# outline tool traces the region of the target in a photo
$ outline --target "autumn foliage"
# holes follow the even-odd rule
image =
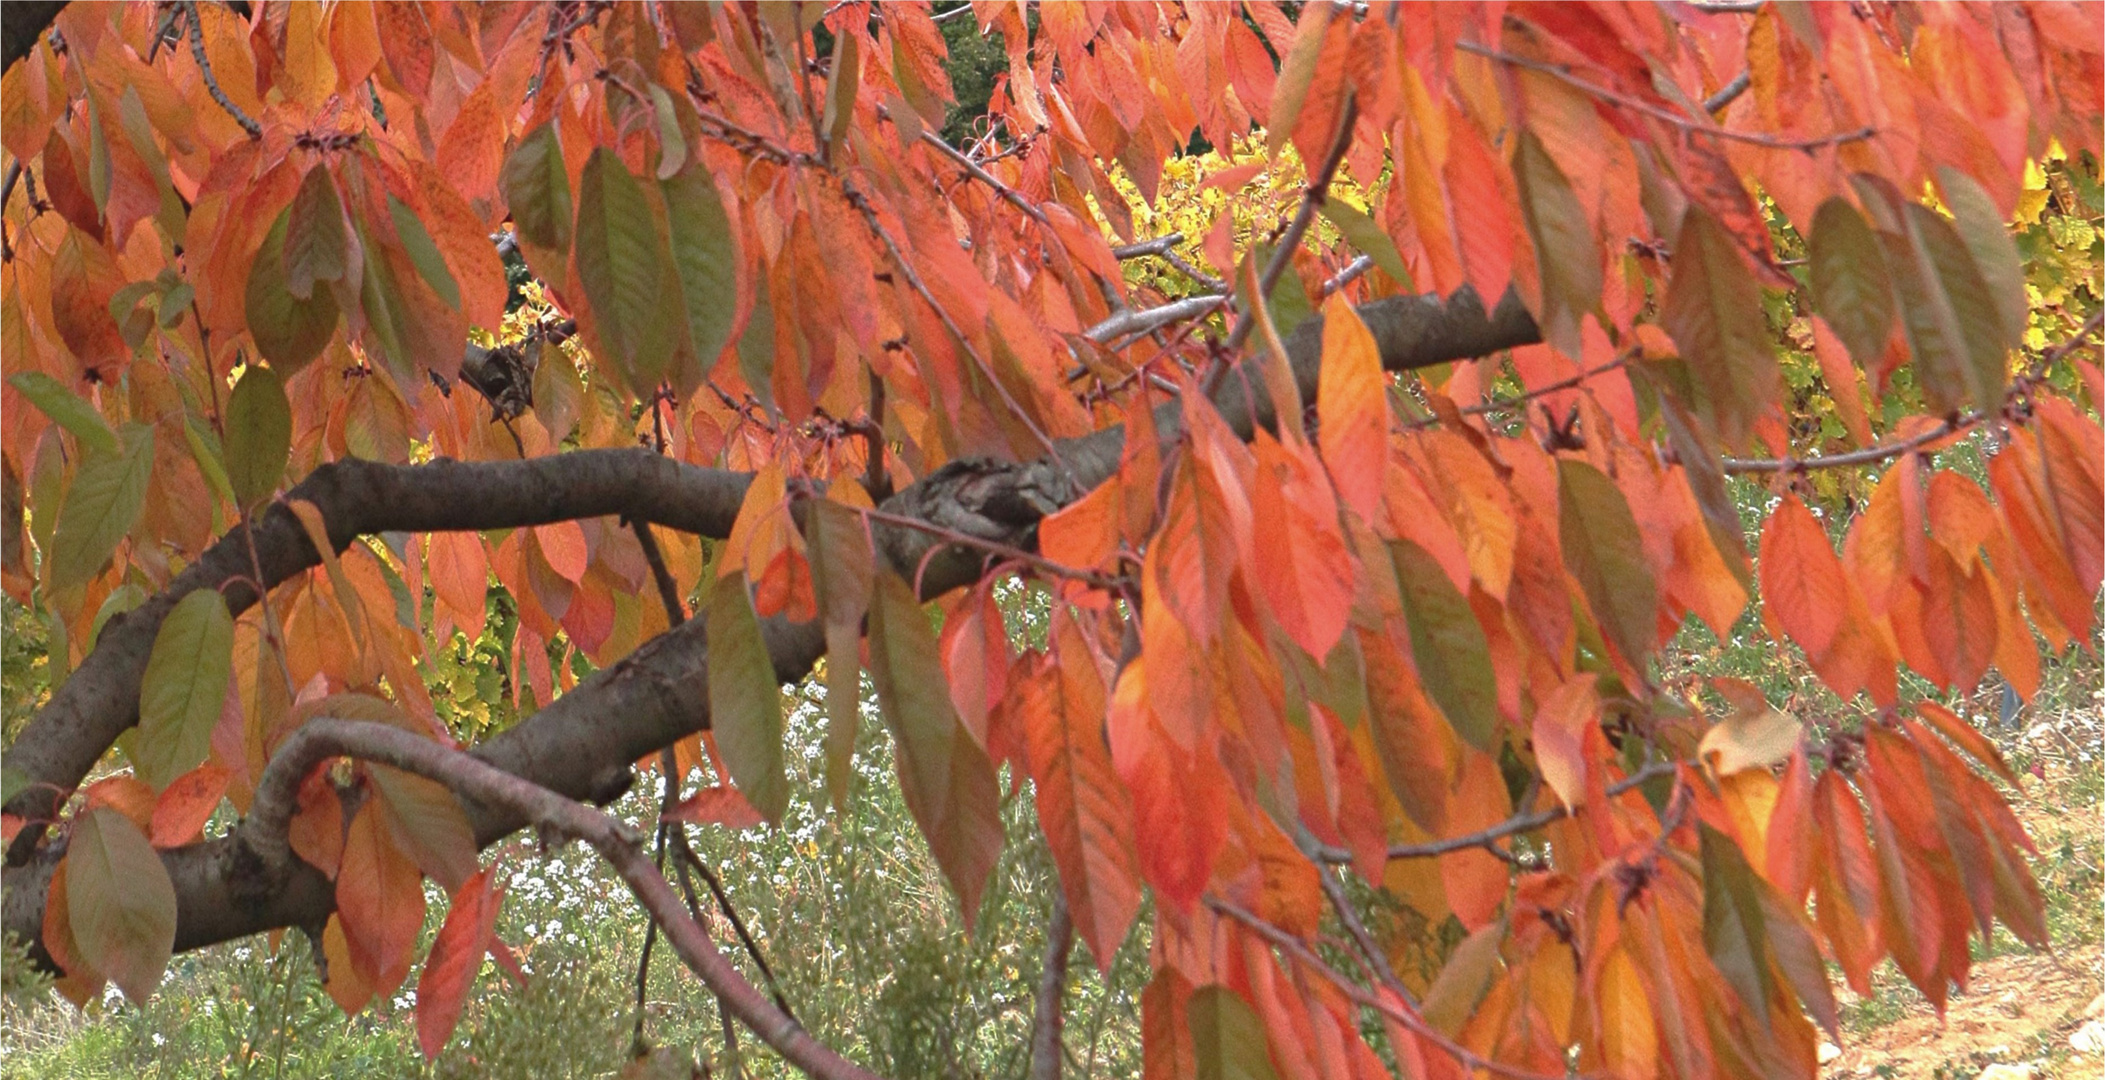
[[[1886,956],[1939,1006],[1995,923],[2047,944],[2008,767],[1949,702],[1995,673],[2023,698],[2038,690],[2042,649],[2093,648],[2105,538],[2096,325],[2040,344],[2010,228],[2029,165],[2100,153],[2104,33],[2097,4],[972,4],[1010,58],[971,146],[939,137],[952,94],[941,33],[922,3],[264,3],[71,4],[2,81],[5,588],[49,625],[67,680],[8,751],[6,920],[84,996],[105,981],[149,995],[173,951],[292,925],[318,935],[334,997],[349,1012],[415,978],[421,1045],[442,1047],[494,936],[501,891],[482,850],[536,818],[374,759],[278,760],[310,718],[394,725],[452,748],[422,677],[431,652],[481,628],[496,587],[517,615],[509,693],[534,716],[463,750],[568,799],[609,799],[638,759],[713,772],[667,819],[751,826],[798,799],[843,800],[867,672],[909,807],[969,918],[1004,842],[999,807],[1026,778],[1079,940],[1105,964],[1154,896],[1147,1076],[1518,1075],[1812,1075],[1819,1029],[1837,1025],[1828,961],[1860,992]],[[1278,222],[1196,236],[1220,299],[1141,325],[1164,297],[1126,285],[1134,210],[1196,137],[1217,148],[1257,139],[1307,179]],[[1660,656],[1691,619],[1726,637],[1758,598],[1761,627],[1869,719],[1786,715],[1745,684],[1669,685]],[[1771,311],[1802,316],[1847,439],[1806,439],[1782,384]],[[1344,874],[1451,933],[1428,974],[1360,923],[1339,882]],[[827,775],[785,760],[781,692],[824,660]],[[554,307],[546,322],[505,332],[512,251]],[[1877,476],[1849,516],[1803,482],[1833,467]],[[1771,485],[1763,520],[1748,532],[1726,485],[1736,475]],[[453,897],[430,956],[415,956],[429,879]],[[998,586],[1021,580],[1045,603],[1028,632]],[[241,823],[202,835],[224,800]],[[1255,169],[1209,180],[1232,197]]]

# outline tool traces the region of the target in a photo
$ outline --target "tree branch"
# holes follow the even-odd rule
[[[571,452],[527,461],[393,466],[352,459],[322,466],[287,494],[317,504],[339,549],[368,532],[509,529],[585,517],[620,516],[717,538],[728,536],[750,478],[744,474],[686,466],[641,448]],[[705,624],[691,620],[648,642],[509,730],[473,748],[474,758],[568,798],[607,802],[627,788],[630,764],[708,726]],[[8,756],[34,783],[6,809],[32,819],[50,819],[61,792],[70,791],[137,717],[140,682],[160,621],[181,597],[198,588],[219,588],[237,614],[255,601],[246,533],[237,528],[140,608],[105,625],[95,650],[31,722]],[[1071,475],[1044,458],[1022,463],[975,459],[952,461],[883,502],[885,515],[910,518],[980,541],[1033,551],[1037,522],[1115,473],[1124,447],[1122,425],[1060,444]],[[282,874],[270,874],[228,838],[161,852],[179,897],[177,949],[187,950],[284,926],[320,926],[333,906],[333,889],[323,874],[295,860]],[[1433,296],[1391,298],[1360,306],[1386,367],[1398,370],[1472,357],[1540,339],[1533,320],[1510,290],[1490,313],[1466,287],[1444,302]],[[872,520],[871,535],[888,568],[910,579],[919,568],[922,595],[930,598],[979,579],[987,565],[984,545],[958,543],[944,534]],[[42,831],[31,826],[16,839],[1,912],[6,928],[39,943],[46,894],[62,845],[36,846]],[[281,503],[259,517],[254,540],[266,585],[273,585],[319,562],[295,517]],[[768,619],[762,631],[778,680],[804,677],[825,649],[819,626]],[[1225,379],[1213,406],[1244,437],[1273,420],[1260,377]],[[1315,398],[1321,341],[1321,317],[1305,321],[1286,340],[1292,372],[1308,401]],[[469,798],[466,807],[479,845],[488,845],[528,823],[519,812]],[[1181,433],[1181,403],[1169,402],[1156,411],[1159,437],[1173,442]]]
[[[34,821],[51,817],[58,793],[72,790],[122,733],[137,722],[140,685],[160,622],[180,599],[199,588],[218,589],[236,616],[256,601],[250,542],[266,588],[319,564],[319,558],[285,501],[306,499],[320,509],[338,551],[358,536],[393,531],[413,532],[503,529],[599,516],[619,516],[715,537],[728,536],[750,478],[746,474],[688,466],[640,448],[576,451],[524,461],[471,463],[447,460],[403,467],[350,458],[319,467],[249,526],[236,526],[140,608],[111,619],[99,635],[95,649],[38,711],[10,749],[9,763],[33,782],[5,808]],[[33,826],[25,828],[9,851],[9,865],[19,865],[41,832]]]
[[[1028,1080],[1060,1080],[1063,1060],[1062,1028],[1063,1024],[1062,1001],[1073,940],[1073,923],[1063,891],[1055,890],[1047,937],[1044,963],[1035,996],[1035,1009]]]
[[[587,842],[617,871],[682,960],[741,1022],[798,1069],[823,1080],[875,1080],[875,1075],[822,1045],[741,975],[684,907],[670,884],[643,853],[643,837],[619,819],[502,770],[472,756],[384,724],[315,717],[289,737],[259,783],[254,812],[236,835],[242,840],[282,846],[283,834],[263,835],[267,822],[289,819],[300,782],[314,765],[337,756],[350,756],[399,768],[435,781],[483,805],[502,808],[514,817]]]

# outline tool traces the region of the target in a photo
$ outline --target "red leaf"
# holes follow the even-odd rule
[[[744,829],[762,824],[765,819],[735,787],[719,784],[703,788],[679,802],[673,809],[663,815],[665,820],[705,824],[720,824],[732,829]]]
[[[153,846],[160,848],[177,847],[199,839],[203,827],[225,794],[232,776],[228,769],[208,763],[178,777],[165,788],[156,801],[148,831]]]
[[[468,879],[454,892],[448,914],[437,934],[418,982],[416,996],[416,1019],[419,1043],[426,1059],[436,1059],[458,1023],[466,994],[479,972],[484,957],[495,943],[494,927],[502,900],[502,885],[492,885],[492,869],[485,868]]]

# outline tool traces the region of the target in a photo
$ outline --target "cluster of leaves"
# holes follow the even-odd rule
[[[976,5],[972,18],[1007,57],[970,155],[933,134],[954,102],[943,34],[923,5],[257,4],[248,23],[218,5],[76,7],[0,84],[8,159],[41,183],[10,190],[0,345],[26,368],[6,384],[6,588],[37,611],[70,667],[118,611],[159,619],[120,773],[72,799],[40,938],[77,998],[110,979],[135,999],[153,990],[176,940],[176,887],[156,850],[189,845],[222,799],[247,812],[279,746],[311,716],[372,719],[450,743],[496,722],[442,714],[426,679],[457,641],[507,643],[512,705],[547,705],[671,626],[644,543],[605,517],[334,543],[320,507],[289,487],[331,461],[534,460],[636,443],[746,482],[726,536],[667,536],[659,561],[706,626],[710,732],[673,750],[721,778],[674,809],[673,821],[781,824],[799,787],[764,619],[820,623],[826,635],[826,789],[847,796],[868,672],[906,804],[969,922],[1005,850],[1000,769],[1028,779],[1079,939],[1107,966],[1151,895],[1153,979],[1144,1000],[1147,1071],[1448,1075],[1480,1065],[1640,1076],[1804,1074],[1835,1011],[1822,956],[1858,985],[1886,954],[1934,1001],[1967,976],[1971,928],[2045,939],[2026,837],[1981,769],[2014,779],[1979,733],[1899,678],[1967,694],[1995,667],[2021,696],[2038,690],[2041,650],[2090,642],[2105,554],[2098,365],[2069,353],[2060,381],[2044,377],[2013,219],[2057,146],[2094,177],[2100,113],[2096,8],[1896,9],[1446,5],[1424,12],[1246,5]],[[1212,399],[1204,344],[1079,345],[1128,298],[1112,238],[1145,239],[1122,182],[1153,206],[1192,135],[1232,149],[1258,126],[1270,161],[1323,162],[1299,198],[1288,305],[1244,295],[1242,329],[1302,315],[1355,250],[1381,268],[1322,301],[1320,346],[1298,369],[1269,326],[1240,374],[1277,407],[1270,427]],[[423,1048],[443,1045],[495,936],[501,893],[449,791],[375,763],[325,762],[300,785],[291,848],[334,880],[328,991],[349,1012],[397,991],[414,965],[429,879],[453,897],[417,986]],[[940,598],[940,633],[921,607],[921,565],[880,544],[871,493],[1043,457],[1117,424],[1125,450],[1107,479],[1066,492],[997,573]],[[1891,460],[1842,544],[1795,492],[1775,500],[1749,552],[1723,477],[1802,450],[1771,325],[1787,293],[1848,441]],[[1708,714],[1661,685],[1660,649],[1692,617],[1723,633],[1760,589],[1762,625],[1875,721],[1819,741],[1741,684]],[[1541,338],[1510,353],[1511,376],[1542,414],[1500,429],[1474,418],[1502,369],[1473,362],[1392,380],[1394,325],[1352,302],[1423,289],[1488,309],[1510,294]],[[533,365],[530,415],[496,426],[456,380],[474,328],[503,334],[510,283],[488,234],[503,225],[583,344]],[[1313,950],[1335,864],[1460,940],[1428,983],[1340,974]],[[210,587],[146,607],[215,541],[265,508],[295,520],[322,562],[236,612]],[[1196,250],[1240,283],[1276,268],[1261,218],[1218,212]],[[1009,576],[1037,578],[1051,596],[1043,634],[1018,648],[999,595]],[[1935,441],[1981,426],[1997,437],[1979,473],[1935,469]],[[1500,838],[1541,827],[1546,862],[1507,861]],[[1803,276],[1786,273],[1770,221],[1805,238]],[[1269,167],[1252,161],[1209,175],[1225,191]],[[1746,91],[1692,107],[1744,71]]]

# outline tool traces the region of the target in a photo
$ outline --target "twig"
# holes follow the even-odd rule
[[[849,183],[843,181],[844,196],[862,215],[868,227],[880,240],[912,290],[932,309],[957,343],[997,392],[1014,417],[1027,429],[1046,451],[1048,458],[1071,479],[1074,475],[1055,443],[1029,415],[956,323],[947,309],[937,300],[879,220],[865,196]]]
[[[1150,256],[1160,257],[1178,271],[1213,292],[1222,293],[1228,291],[1226,283],[1198,268],[1177,252],[1176,247],[1186,239],[1181,231],[1133,244],[1111,247],[1112,256],[1121,261]]]
[[[1150,308],[1122,310],[1084,331],[1082,337],[1101,343],[1119,337],[1140,335],[1173,323],[1205,315],[1233,298],[1224,291],[1217,294],[1191,297]],[[1084,372],[1070,372],[1070,377],[1078,377]]]
[[[242,838],[266,866],[288,867],[293,857],[285,832],[297,803],[297,788],[314,765],[332,757],[354,756],[417,774],[488,806],[502,806],[553,832],[586,841],[615,869],[682,959],[733,1013],[794,1066],[821,1080],[875,1080],[875,1075],[819,1042],[792,1017],[762,995],[725,957],[642,852],[643,837],[633,828],[610,815],[500,769],[476,757],[387,724],[317,717],[303,724],[284,743],[261,779],[250,816],[240,826]]]
[[[1063,1056],[1063,1013],[1062,1000],[1073,941],[1073,924],[1064,892],[1056,889],[1047,934],[1045,960],[1035,997],[1035,1015],[1031,1041],[1029,1080],[1060,1080]]]
[[[722,1034],[730,1067],[729,1071],[733,1080],[742,1080],[743,1075],[741,1055],[736,1030],[727,1005],[721,997],[717,1001]],[[675,864],[681,893],[691,917],[698,923],[702,922],[701,908],[693,884],[690,869],[686,862],[676,859]],[[681,843],[685,843],[684,828],[680,834]]]
[[[1387,856],[1392,859],[1432,857],[1490,845],[1498,839],[1544,827],[1569,815],[1570,811],[1560,804],[1543,810],[1517,815],[1489,828],[1461,836],[1416,844],[1396,844],[1388,847]],[[1621,780],[1608,785],[1604,791],[1610,796],[1618,795],[1657,778],[1673,774],[1678,766],[1678,762],[1662,761],[1649,764]],[[1344,849],[1325,845],[1316,847],[1315,853],[1322,861],[1338,864],[1350,864],[1353,860],[1352,853]]]
[[[1995,414],[1973,410],[1951,416],[1935,427],[1911,437],[1889,441],[1854,451],[1801,458],[1760,459],[1720,458],[1721,468],[1729,474],[1797,472],[1864,465],[1900,456],[1967,430],[1992,418]],[[2105,323],[2105,310],[2094,314],[2070,337],[2041,355],[2005,392],[2006,407],[2030,392],[2031,384],[2042,377],[2046,370],[2078,348]]]
[[[972,547],[1031,567],[1042,573],[1083,582],[1098,588],[1112,590],[1119,586],[1119,580],[1097,572],[1070,567],[1015,547],[984,539],[918,519],[873,508],[855,508],[855,512],[870,520],[919,531],[947,541],[954,545]]]
[[[1355,94],[1348,90],[1340,110],[1339,126],[1329,150],[1306,186],[1296,214],[1279,240],[1259,282],[1259,294],[1249,299],[1252,304],[1265,303],[1319,209],[1326,200],[1328,187],[1350,146],[1358,110]],[[1245,311],[1238,319],[1226,344],[1227,353],[1234,355],[1256,327],[1252,312]],[[1228,369],[1224,366],[1215,372],[1215,382]],[[1210,394],[1214,387],[1210,385],[1206,388]]]
[[[1365,959],[1368,966],[1381,983],[1397,994],[1406,1004],[1416,1007],[1417,1003],[1414,996],[1396,974],[1386,954],[1380,947],[1353,907],[1338,881],[1327,871],[1319,867],[1317,873],[1319,883],[1337,915]]]
[[[1595,377],[1622,368],[1635,353],[1625,352],[1614,359],[1560,380],[1529,389],[1523,392],[1482,402],[1460,409],[1459,414],[1465,416],[1486,415],[1524,405],[1536,399],[1561,391],[1578,387]],[[1398,426],[1400,430],[1419,430],[1437,426],[1442,422],[1436,417],[1402,423]]]
[[[687,616],[677,583],[670,572],[647,522],[631,519],[629,523],[637,538],[656,585],[657,590],[668,619],[668,629],[679,626],[686,621]]]
[[[1751,86],[1751,71],[1743,71],[1711,96],[1703,100],[1702,107],[1706,114],[1714,114],[1723,109],[1744,93]]]
[[[699,857],[689,843],[683,830],[674,834],[677,859],[702,876],[721,912],[731,924],[749,958],[760,971],[777,1006],[794,1021],[795,1016],[771,968],[759,946],[729,898],[720,879]]]
[[[1867,126],[1849,131],[1806,139],[1791,139],[1764,133],[1738,131],[1721,127],[1707,119],[1697,120],[1578,77],[1567,66],[1528,58],[1469,41],[1459,41],[1457,48],[1480,56],[1547,74],[1595,97],[1644,114],[1688,131],[1775,149],[1811,150],[1831,145],[1870,138],[1878,133],[1875,127]]]
[[[1043,211],[1009,186],[988,172],[978,163],[935,133],[924,128],[919,140],[932,146],[976,179],[990,187],[1000,196],[1040,225],[1048,225],[1048,219]],[[889,115],[880,105],[880,112]]]
[[[1318,297],[1314,298],[1319,302],[1361,276],[1374,266],[1374,258],[1364,254],[1357,257],[1348,265],[1322,284]]]
[[[206,53],[202,27],[195,0],[184,0],[183,9],[188,20],[191,49],[195,60],[199,67],[203,82],[210,95],[246,132],[252,140],[261,138],[262,130],[260,124],[248,115],[228,97],[217,82]]]
[[[1471,1070],[1482,1070],[1517,1080],[1563,1080],[1565,1074],[1540,1074],[1481,1057],[1430,1025],[1412,1008],[1371,992],[1349,980],[1322,960],[1303,941],[1236,904],[1212,895],[1203,898],[1208,907],[1243,924],[1273,946],[1285,952],[1304,967],[1329,981],[1342,993],[1356,1004],[1376,1011],[1437,1046]]]

